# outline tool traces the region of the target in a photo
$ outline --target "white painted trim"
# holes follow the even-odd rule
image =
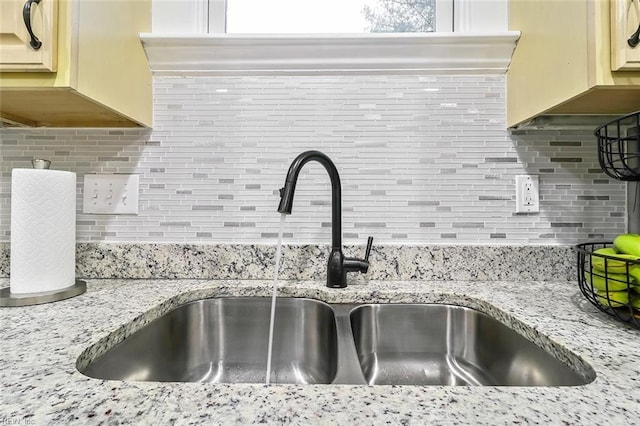
[[[428,73],[483,73],[498,74],[506,72],[517,40],[521,34],[517,31],[496,33],[360,34],[303,34],[268,35],[216,34],[205,35],[183,34],[161,35],[154,33],[140,34],[153,74],[160,75],[204,74],[208,75],[313,74]]]
[[[208,0],[197,0],[194,4],[194,25],[195,31],[200,33],[208,31],[209,19],[209,4]]]
[[[454,4],[453,31],[458,32],[493,32],[508,28],[508,1],[499,0],[455,0]]]
[[[208,33],[226,33],[226,10],[227,4],[226,0],[209,0],[208,21]]]
[[[152,0],[152,31],[165,34],[196,33],[207,33],[209,14],[208,15],[209,4],[208,0]]]
[[[467,32],[471,30],[472,24],[471,22],[473,18],[471,14],[471,0],[456,0],[455,3],[454,21],[453,26],[453,31],[460,32]]]
[[[435,0],[435,21],[436,25],[435,32],[450,32],[454,31],[454,4],[453,0]]]

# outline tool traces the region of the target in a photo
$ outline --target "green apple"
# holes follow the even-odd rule
[[[620,291],[618,292],[598,292],[597,296],[598,300],[602,305],[615,308],[624,306],[629,303],[629,297],[628,292],[624,291]]]
[[[632,234],[631,233],[618,235],[614,240],[614,246],[618,252],[630,255],[640,256],[640,234]]]
[[[606,292],[607,291],[612,292],[625,290],[636,283],[625,274],[615,274],[609,273],[609,274],[595,270],[591,273],[585,272],[585,280],[595,288],[598,290]]]

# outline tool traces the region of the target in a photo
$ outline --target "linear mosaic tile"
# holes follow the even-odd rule
[[[361,244],[372,234],[378,244],[419,244],[565,245],[593,238],[610,239],[625,230],[626,185],[606,178],[597,164],[595,141],[591,131],[528,130],[509,133],[505,123],[505,76],[381,76],[157,77],[154,82],[155,114],[153,130],[117,129],[0,128],[0,242],[10,240],[10,175],[13,168],[30,167],[31,157],[50,158],[54,167],[78,173],[78,242],[97,242],[275,244],[278,232],[277,191],[283,184],[289,163],[301,152],[314,148],[328,154],[339,168],[342,184],[344,243]],[[319,164],[308,163],[300,175],[292,213],[285,221],[285,244],[328,244],[330,240],[331,197],[328,175]],[[138,216],[88,215],[81,213],[84,173],[134,173],[140,175],[140,203]],[[515,214],[515,175],[539,174],[541,206],[538,214]]]

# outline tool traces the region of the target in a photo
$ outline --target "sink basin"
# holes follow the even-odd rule
[[[277,298],[271,383],[309,384],[432,385],[548,386],[583,385],[595,379],[594,371],[576,356],[568,354],[569,364],[578,366],[573,369],[498,321],[476,310],[459,306],[435,304],[329,304],[305,298]],[[225,298],[200,299],[177,307],[146,325],[103,353],[102,348],[111,346],[106,338],[86,350],[78,359],[77,366],[80,372],[90,377],[113,380],[228,383],[265,383],[266,373],[271,298]],[[103,354],[94,359],[95,352]],[[117,331],[110,338],[117,338]]]
[[[198,300],[178,307],[145,326],[83,368],[79,368],[80,372],[91,377],[103,379],[136,381],[236,383],[264,383],[266,378],[271,298],[217,298]],[[279,298],[276,310],[271,378],[272,383],[319,384],[332,382],[337,371],[337,336],[333,310],[325,303],[309,299]]]
[[[458,306],[433,304],[397,305],[370,305],[361,305],[350,312],[350,318],[359,364],[368,384],[427,385],[559,386],[584,385],[594,380],[585,378],[540,348],[500,322],[476,310]]]

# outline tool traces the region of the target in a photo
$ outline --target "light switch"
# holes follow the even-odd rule
[[[84,181],[83,212],[90,214],[138,214],[139,175],[129,174],[85,174]]]

